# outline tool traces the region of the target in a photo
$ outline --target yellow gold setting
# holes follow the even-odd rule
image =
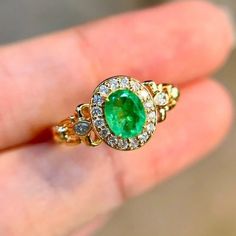
[[[82,104],[77,107],[75,114],[62,121],[53,128],[54,138],[58,143],[75,144],[83,143],[90,146],[97,146],[103,142],[104,142],[109,146],[115,149],[125,151],[138,149],[148,142],[156,129],[157,124],[165,120],[167,112],[175,106],[179,97],[179,90],[171,84],[157,84],[152,81],[147,81],[142,83],[132,77],[126,76],[115,76],[105,80],[97,86],[93,93],[92,97],[89,104]],[[126,90],[130,91],[138,97],[142,103],[144,108],[146,120],[141,132],[134,137],[124,138],[120,135],[116,136],[107,123],[104,113],[104,107],[109,96],[119,90]]]

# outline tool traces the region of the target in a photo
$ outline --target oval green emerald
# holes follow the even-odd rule
[[[146,119],[146,115],[144,107],[140,99],[136,94],[131,91],[127,89],[118,90],[110,94],[105,103],[104,108],[104,112],[106,121],[109,127],[114,134],[123,138],[129,138],[134,137],[141,133],[143,129]]]

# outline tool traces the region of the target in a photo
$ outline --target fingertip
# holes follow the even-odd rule
[[[178,46],[176,52],[177,54],[181,55],[176,64],[172,66],[167,63],[164,64],[169,67],[164,67],[160,70],[163,74],[159,77],[164,77],[167,73],[167,80],[173,80],[172,75],[175,75],[175,81],[180,82],[184,82],[187,80],[192,80],[198,78],[206,77],[218,70],[226,61],[235,45],[235,22],[230,9],[223,5],[216,4],[205,0],[185,0],[183,1],[177,1],[163,6],[169,13],[171,18],[178,18],[178,22],[176,25],[175,29],[178,35],[176,43]],[[187,68],[182,66],[181,57],[183,61],[188,58],[190,66]],[[171,75],[169,71],[174,71]],[[181,15],[177,13],[181,11]],[[185,72],[186,78],[184,75]]]
[[[234,114],[233,107],[233,101],[231,95],[227,89],[221,84],[217,81],[213,80],[209,80],[209,82],[208,82],[212,89],[208,92],[212,91],[216,91],[212,95],[212,100],[214,100],[214,96],[218,96],[215,99],[215,103],[213,107],[212,112],[208,114],[212,117],[209,118],[209,125],[211,124],[213,132],[216,128],[217,127],[218,135],[217,137],[216,135],[216,144],[220,142],[225,136],[229,131],[232,125],[233,121],[233,112]]]

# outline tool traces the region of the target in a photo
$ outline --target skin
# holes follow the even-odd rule
[[[0,180],[0,235],[13,236],[70,236],[88,236],[105,223],[109,212],[123,203],[126,199],[142,193],[161,181],[180,171],[187,166],[195,162],[219,144],[229,129],[232,118],[232,107],[229,95],[221,85],[208,77],[222,66],[230,53],[233,42],[232,29],[229,19],[222,9],[203,1],[185,1],[116,16],[46,36],[0,48],[0,79],[1,83],[0,104],[1,137]],[[120,152],[103,145],[94,149],[85,146],[71,147],[56,145],[50,141],[46,131],[50,126],[73,113],[73,108],[79,103],[87,102],[97,84],[104,79],[117,74],[127,74],[142,80],[152,80],[177,84],[181,90],[181,98],[176,108],[168,114],[167,120],[158,126],[158,130],[149,143],[140,150],[129,152]]]

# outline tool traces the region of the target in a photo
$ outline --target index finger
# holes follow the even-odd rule
[[[6,47],[0,48],[0,75],[1,83],[0,106],[0,115],[1,123],[0,136],[3,137],[0,144],[1,149],[29,141],[45,128],[71,113],[73,107],[80,103],[87,101],[93,89],[99,81],[116,74],[129,74],[142,80],[153,79],[157,81],[179,83],[188,81],[212,72],[222,64],[227,56],[232,44],[232,35],[231,26],[225,13],[211,4],[199,1],[187,1],[183,2],[173,3],[159,7],[113,17],[90,24],[34,40]]]

